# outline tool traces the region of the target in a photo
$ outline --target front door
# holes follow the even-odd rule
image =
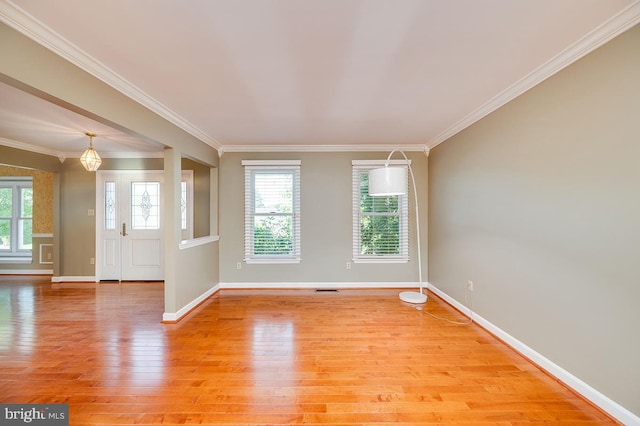
[[[97,210],[96,214],[97,240],[96,273],[99,280],[164,280],[162,224],[162,193],[163,171],[103,171],[98,173],[97,186]]]

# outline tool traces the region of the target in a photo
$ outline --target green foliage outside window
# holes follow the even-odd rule
[[[370,197],[368,191],[368,173],[364,172],[360,174],[360,252],[364,255],[396,255],[400,254],[400,218],[398,208],[398,196],[380,197]]]
[[[12,203],[13,192],[12,188],[0,188],[0,249],[10,249],[10,241],[11,229],[10,227],[13,208]]]
[[[0,249],[14,252],[17,250],[30,250],[32,247],[32,227],[33,205],[33,189],[31,188],[13,185],[9,187],[0,188]],[[14,205],[14,197],[19,201],[19,206]],[[12,241],[12,235],[18,237],[18,241]],[[17,242],[20,247],[15,247]],[[17,228],[12,229],[13,225]]]
[[[22,200],[21,207],[21,218],[32,218],[33,214],[33,192],[32,188],[22,188],[21,193]],[[32,219],[20,220],[21,245],[20,245],[19,249],[32,249]]]
[[[294,250],[293,233],[293,173],[281,173],[266,172],[255,174],[255,189],[254,200],[255,206],[254,229],[254,255],[292,255]]]
[[[293,253],[292,224],[292,218],[289,216],[263,216],[255,218],[254,233],[254,255],[288,255]]]
[[[3,218],[12,217],[12,202],[13,192],[12,188],[0,188],[0,217]]]
[[[25,220],[21,222],[21,235],[22,241],[21,246],[18,248],[22,250],[27,249],[32,249],[32,220]]]
[[[10,249],[10,221],[5,219],[0,219],[0,249]]]
[[[29,218],[33,216],[33,192],[32,188],[22,188],[21,193],[22,197],[21,216],[25,218]]]

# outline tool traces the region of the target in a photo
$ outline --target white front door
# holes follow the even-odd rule
[[[106,171],[98,172],[97,187],[97,203],[96,216],[97,240],[96,273],[99,280],[164,280],[162,224],[162,193],[163,171]]]
[[[161,222],[161,190],[162,174],[159,175],[147,175],[143,177],[125,176],[123,188],[124,196],[121,204],[122,210],[120,218],[121,226],[121,280],[162,280],[164,276]]]

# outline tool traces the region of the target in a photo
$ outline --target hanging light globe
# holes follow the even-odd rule
[[[92,138],[96,136],[95,134],[91,133],[86,133],[87,136],[89,136],[89,148],[80,156],[80,161],[84,168],[88,171],[94,172],[98,170],[102,162],[101,158],[98,154],[94,149],[92,145]]]

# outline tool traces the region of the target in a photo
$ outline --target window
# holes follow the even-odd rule
[[[33,187],[31,176],[23,178],[18,178],[0,179],[0,255],[5,256],[23,256],[31,257],[32,243]]]
[[[192,206],[193,192],[193,170],[182,171],[181,192],[181,197],[180,201],[181,209],[181,221],[182,239],[184,240],[193,238],[193,210]],[[132,217],[131,225],[136,225],[136,218],[138,224],[146,217],[148,221],[151,214],[152,205],[146,205],[154,199],[159,202],[159,196],[156,192],[156,188],[150,187],[151,191],[145,190],[145,186],[156,186],[159,182],[134,182],[131,187],[133,208],[137,210],[137,216]],[[111,231],[116,230],[117,224],[119,204],[118,194],[118,184],[117,180],[104,180],[104,230]],[[159,221],[159,209],[155,214],[155,222]],[[150,229],[158,229],[158,227],[151,227]]]
[[[130,223],[131,229],[138,230],[155,230],[160,229],[160,182],[150,181],[142,181],[138,182],[131,182],[131,212]]]
[[[104,212],[104,230],[116,230],[116,181],[106,181],[104,185]]]
[[[371,169],[384,166],[384,161],[353,161],[352,178],[353,200],[353,262],[372,263],[382,262],[397,263],[408,262],[408,195],[381,197],[370,197],[368,191],[368,173]],[[407,161],[392,161],[391,164],[407,164]]]
[[[258,161],[245,160],[241,163],[245,168],[245,262],[250,263],[274,263],[283,262],[296,263],[300,261],[300,161]]]

